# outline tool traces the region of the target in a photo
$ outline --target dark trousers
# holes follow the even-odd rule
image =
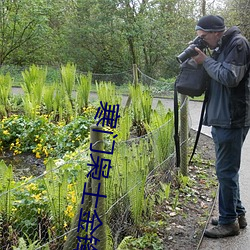
[[[212,136],[215,144],[216,162],[216,172],[219,183],[219,224],[230,224],[234,222],[238,216],[245,213],[245,209],[242,204],[240,199],[239,178],[239,173],[241,158],[241,154],[242,146],[248,132],[249,127],[240,128],[232,129],[227,129],[219,127],[212,127]]]

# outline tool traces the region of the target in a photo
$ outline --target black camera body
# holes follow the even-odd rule
[[[177,56],[177,59],[179,63],[182,63],[187,60],[187,59],[196,55],[198,55],[199,54],[195,51],[195,47],[199,48],[201,50],[206,49],[208,45],[207,44],[201,37],[197,36],[190,44],[181,54]]]

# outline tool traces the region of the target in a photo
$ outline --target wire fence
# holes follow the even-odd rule
[[[153,94],[160,96],[172,96],[174,88],[174,80],[169,80],[163,79],[157,80],[149,76],[142,72],[140,68],[136,67],[138,74],[138,81],[144,85],[150,88]],[[132,69],[124,71],[110,74],[106,74],[92,73],[92,84],[95,84],[97,82],[110,82],[114,83],[118,86],[124,85],[126,86],[130,83],[134,83],[134,73]],[[22,73],[29,68],[24,66],[23,67],[4,65],[0,68],[0,74],[5,74],[9,72],[14,80],[14,85],[19,86],[23,80]],[[60,67],[52,67],[47,68],[47,79],[48,83],[59,82],[61,78],[60,73]],[[78,74],[88,74],[88,72],[77,71]],[[47,66],[39,66],[44,68]]]
[[[37,176],[24,177],[19,179],[20,185],[12,189],[13,184],[16,180],[14,171],[2,161],[0,168],[1,187],[0,200],[0,206],[2,213],[0,213],[0,243],[1,249],[65,249],[80,249],[80,242],[90,240],[93,248],[97,240],[105,243],[105,247],[97,249],[116,249],[129,237],[138,235],[138,225],[144,220],[148,220],[154,216],[154,205],[162,196],[162,189],[161,184],[170,184],[175,172],[175,157],[173,135],[173,116],[170,116],[167,122],[151,132],[142,136],[123,141],[118,141],[115,145],[114,153],[104,160],[111,161],[110,177],[106,179],[102,191],[106,196],[105,200],[106,204],[102,209],[105,213],[98,218],[105,221],[106,226],[100,230],[106,232],[98,239],[89,233],[97,226],[97,215],[90,217],[89,211],[95,212],[93,205],[97,202],[95,197],[88,197],[83,201],[83,193],[94,193],[92,179],[86,177],[89,170],[90,149],[79,149],[74,154],[74,158],[67,157],[56,161],[50,159],[41,167],[44,172]],[[165,83],[145,75],[140,71],[142,84],[153,86]],[[112,75],[94,75],[94,79],[101,81],[110,81]],[[104,140],[95,142],[110,150],[110,141]],[[87,229],[82,226],[81,221],[87,221]],[[173,88],[169,85],[164,89],[171,92]],[[180,108],[186,108],[187,98]],[[123,79],[129,80],[127,71]],[[83,215],[88,216],[88,220],[83,219]],[[119,77],[115,73],[114,77]],[[131,73],[131,82],[133,77]]]

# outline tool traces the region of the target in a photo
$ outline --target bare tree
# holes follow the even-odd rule
[[[32,2],[32,4],[26,0],[8,0],[6,1],[0,1],[0,65],[2,65],[8,57],[29,41],[35,38],[38,34],[39,30],[42,26],[42,21],[41,17],[44,15],[43,10],[36,5],[36,1]],[[36,48],[31,48],[29,49],[33,50]]]

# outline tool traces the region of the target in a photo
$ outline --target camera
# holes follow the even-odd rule
[[[183,52],[176,57],[179,63],[182,63],[189,58],[199,54],[195,51],[195,47],[200,48],[198,49],[202,50],[206,48],[207,48],[207,44],[201,37],[197,36]]]

